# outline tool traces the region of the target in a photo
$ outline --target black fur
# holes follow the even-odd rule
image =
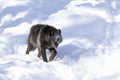
[[[42,55],[44,61],[47,62],[46,51],[46,49],[49,49],[51,53],[51,56],[49,57],[49,61],[52,61],[54,57],[55,57],[57,53],[56,49],[58,45],[62,42],[61,30],[60,29],[56,29],[55,27],[48,25],[42,24],[38,24],[33,26],[32,25],[28,39],[27,43],[28,41],[27,51],[26,49],[26,54],[29,54],[29,52],[35,50],[37,47],[39,52],[38,53],[38,57],[40,57]]]

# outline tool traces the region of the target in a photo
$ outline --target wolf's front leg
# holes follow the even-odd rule
[[[51,53],[50,58],[49,56],[49,61],[52,61],[57,54],[57,52],[54,48],[50,48],[52,49],[49,49]]]
[[[44,48],[37,48],[39,49],[38,58],[41,54],[42,55],[43,61],[48,62],[47,60],[46,53],[46,49]]]

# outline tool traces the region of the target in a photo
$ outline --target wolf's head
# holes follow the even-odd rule
[[[49,47],[52,48],[57,48],[60,43],[61,43],[63,38],[62,39],[61,30],[59,29],[54,30],[56,31],[50,31],[50,43]]]

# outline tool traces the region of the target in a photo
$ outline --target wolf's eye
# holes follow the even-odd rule
[[[53,36],[54,34],[55,33],[51,31],[50,34],[50,36]]]

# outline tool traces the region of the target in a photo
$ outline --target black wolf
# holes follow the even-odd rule
[[[62,38],[61,31],[60,29],[56,29],[55,27],[49,25],[43,24],[35,24],[37,25],[33,25],[31,28],[27,43],[27,47],[26,54],[29,54],[29,52],[35,50],[37,47],[38,49],[38,55],[36,56],[40,57],[42,54],[43,61],[48,62],[46,55],[46,49],[48,49],[51,53],[50,58],[49,56],[49,61],[52,61],[56,55],[57,53],[56,49],[61,42],[62,42]]]

